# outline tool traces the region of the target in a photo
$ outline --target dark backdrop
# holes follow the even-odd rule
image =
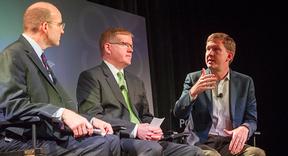
[[[162,129],[171,129],[174,121],[170,114],[175,102],[181,93],[186,74],[192,71],[198,70],[205,66],[204,58],[205,42],[208,35],[213,32],[225,32],[232,36],[236,41],[237,46],[236,55],[231,68],[237,71],[250,75],[254,80],[256,91],[256,95],[258,106],[258,129],[262,133],[257,139],[258,146],[266,150],[267,155],[281,155],[284,151],[286,143],[280,143],[281,140],[286,141],[287,125],[286,105],[287,81],[285,68],[288,42],[287,37],[287,10],[284,4],[275,0],[266,2],[262,1],[252,1],[244,0],[240,1],[198,0],[124,0],[120,1],[110,0],[90,0],[97,3],[130,12],[145,17],[147,26],[150,66],[155,114],[161,117],[167,117]]]

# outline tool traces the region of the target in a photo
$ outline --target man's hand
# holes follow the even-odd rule
[[[201,75],[197,82],[193,86],[190,90],[190,92],[189,90],[191,96],[194,97],[195,97],[204,91],[210,89],[214,89],[216,87],[216,83],[217,79],[215,75],[213,74],[206,74],[205,70],[206,69],[202,68]]]
[[[92,124],[95,128],[99,128],[103,134],[104,133],[106,134],[104,135],[109,134],[113,134],[113,130],[111,125],[108,123],[102,120],[95,118],[92,119]]]
[[[248,137],[249,129],[247,127],[243,126],[239,126],[239,127],[231,131],[224,129],[224,132],[228,134],[228,135],[232,137],[229,147],[229,149],[231,152],[231,154],[238,154],[243,148],[246,142]]]
[[[137,133],[137,137],[142,140],[152,140],[157,141],[161,139],[162,139],[163,133],[161,129],[162,128],[156,127],[149,126],[151,125],[147,123],[142,123],[144,124],[139,124],[138,126]]]
[[[150,126],[149,129],[153,134],[151,136],[151,140],[156,141],[157,141],[163,138],[163,133],[161,128],[159,127],[154,127]]]
[[[70,110],[66,109],[65,108],[62,115],[62,119],[65,124],[71,129],[73,133],[75,138],[76,138],[87,135],[92,135],[93,133],[93,127],[86,118],[85,118]]]

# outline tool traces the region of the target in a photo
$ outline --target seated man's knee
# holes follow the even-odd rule
[[[262,156],[266,156],[265,151],[263,149],[256,147],[251,147],[253,146],[249,147],[244,151],[244,155],[249,155]]]
[[[156,156],[163,155],[163,148],[159,143],[152,141],[144,141],[144,143],[141,139],[142,143],[142,147],[136,148],[137,152],[136,150],[136,155],[143,156],[150,155],[148,156],[152,155],[150,156]]]
[[[126,153],[129,153],[129,155],[137,155],[141,156],[145,155],[149,156],[159,155],[163,155],[163,148],[158,142],[154,141],[149,141],[134,139],[121,139],[121,143],[122,151]]]
[[[204,150],[203,150],[199,147],[198,146],[194,146],[193,149],[194,154],[195,152],[195,156],[201,156],[206,155]],[[216,154],[215,156],[217,156]],[[217,151],[216,150],[216,152],[217,152]]]
[[[207,156],[221,156],[221,154],[215,150],[210,150],[207,149],[203,150],[204,155]]]
[[[197,146],[200,147],[202,150],[205,156],[221,156],[221,154],[215,149],[207,145],[202,144]]]
[[[110,148],[113,154],[114,155],[121,152],[120,141],[120,140],[119,136],[113,135],[106,135],[106,137],[109,143]]]
[[[155,142],[151,147],[150,145],[150,148],[152,155],[162,155],[163,153],[163,147],[159,144]]]
[[[110,144],[119,146],[120,144],[120,140],[119,136],[115,135],[108,135],[106,136],[107,140],[111,143]]]

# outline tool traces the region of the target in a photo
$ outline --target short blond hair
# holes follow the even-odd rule
[[[234,58],[236,51],[236,44],[233,38],[228,35],[228,34],[220,32],[216,32],[218,33],[212,33],[212,34],[208,36],[206,43],[206,44],[211,41],[221,41],[226,49],[232,52],[233,54],[233,58]],[[233,60],[233,59],[229,62],[231,63]]]
[[[109,28],[104,31],[101,35],[99,41],[99,47],[101,52],[101,56],[103,56],[104,52],[104,44],[108,42],[110,42],[116,39],[116,36],[120,34],[123,35],[130,35],[131,37],[135,37],[134,36],[131,32],[124,28],[118,27],[114,27],[116,28]]]

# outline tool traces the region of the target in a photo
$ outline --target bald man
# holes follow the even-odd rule
[[[119,137],[112,135],[113,131],[110,124],[96,118],[85,118],[77,113],[77,104],[72,101],[58,82],[46,61],[44,50],[51,47],[60,45],[60,39],[64,32],[65,23],[64,25],[60,11],[52,4],[45,2],[38,2],[29,6],[24,13],[23,22],[23,33],[18,40],[7,47],[0,55],[0,121],[6,121],[17,120],[24,117],[31,116],[39,116],[44,122],[37,127],[38,139],[37,146],[44,148],[47,155],[108,155],[120,155]],[[0,129],[0,151],[12,151],[26,149],[32,147],[31,138],[27,135],[31,133],[31,129],[25,129],[21,128],[13,129],[5,128],[7,129]],[[93,135],[93,128],[98,128],[105,132],[106,136]]]

